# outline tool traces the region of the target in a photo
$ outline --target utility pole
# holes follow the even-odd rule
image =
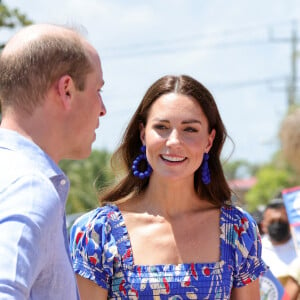
[[[297,57],[299,54],[298,50],[297,52],[298,36],[297,27],[297,23],[295,20],[293,23],[292,33],[291,44],[292,48],[291,59],[291,74],[289,83],[288,88],[288,107],[294,106],[297,102]]]
[[[297,104],[297,60],[300,54],[300,53],[297,48],[299,40],[298,35],[297,26],[298,24],[296,20],[292,21],[292,36],[288,38],[273,38],[271,35],[271,41],[275,42],[284,43],[291,43],[291,64],[290,75],[288,78],[287,85],[286,85],[288,105],[288,109]]]

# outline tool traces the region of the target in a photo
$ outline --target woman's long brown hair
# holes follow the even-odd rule
[[[147,187],[149,182],[149,178],[141,179],[133,175],[131,168],[133,161],[140,152],[140,148],[142,145],[140,138],[140,126],[141,122],[145,126],[147,122],[148,112],[153,103],[162,95],[170,93],[176,93],[195,98],[198,102],[207,118],[209,126],[208,131],[215,129],[216,133],[214,141],[209,153],[209,166],[211,177],[211,182],[207,185],[203,184],[201,180],[201,172],[199,167],[194,176],[194,187],[199,196],[206,199],[216,206],[220,206],[226,202],[230,201],[231,195],[231,191],[225,178],[220,159],[221,151],[223,147],[227,134],[214,99],[210,92],[200,83],[191,77],[186,75],[176,76],[167,75],[154,82],[147,91],[145,95],[129,123],[126,129],[120,145],[112,157],[112,166],[123,166],[123,171],[125,175],[118,183],[104,193],[100,198],[100,203],[102,204],[114,202],[125,198],[130,195],[134,197],[142,193]]]

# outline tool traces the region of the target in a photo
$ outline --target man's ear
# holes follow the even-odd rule
[[[68,75],[63,75],[65,76],[60,77],[57,83],[57,91],[60,98],[65,109],[70,109],[71,105],[71,100],[73,88],[74,86],[72,78]]]

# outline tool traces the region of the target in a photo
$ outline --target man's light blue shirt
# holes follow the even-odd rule
[[[53,160],[34,143],[13,131],[0,128],[0,165],[1,169],[0,176],[0,299],[10,299],[21,300],[25,299],[40,300],[54,299],[59,300],[69,300],[78,299],[76,284],[68,249],[68,240],[65,222],[65,206],[69,188],[69,182],[67,178]]]

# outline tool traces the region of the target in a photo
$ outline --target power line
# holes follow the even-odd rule
[[[134,56],[144,56],[165,54],[181,52],[200,51],[208,49],[222,49],[232,47],[254,46],[270,44],[275,41],[272,35],[275,26],[282,26],[286,24],[290,25],[290,21],[280,22],[280,23],[264,25],[258,25],[236,29],[237,30],[225,30],[216,32],[200,33],[170,39],[151,41],[152,42],[135,43],[106,48],[101,49],[102,54],[107,58],[118,58],[116,59],[128,58]],[[256,37],[249,39],[249,35],[256,34],[263,35],[260,37]],[[291,38],[282,38],[281,42],[289,42]],[[235,35],[241,35],[237,41]],[[228,41],[229,37],[231,39],[235,38],[235,40]],[[224,39],[228,39],[225,42]],[[278,37],[276,40],[279,41]]]
[[[149,56],[165,54],[175,54],[181,52],[205,51],[209,49],[217,50],[221,50],[227,48],[237,47],[254,46],[265,45],[269,44],[270,46],[270,41],[259,39],[254,40],[242,41],[237,41],[220,43],[210,44],[195,44],[181,45],[177,45],[175,48],[170,45],[165,47],[160,45],[156,45],[155,47],[149,48],[151,47],[145,48],[137,48],[129,49],[125,51],[121,49],[113,49],[107,52],[103,52],[102,54],[106,59],[111,58],[118,59],[134,57],[139,56]]]
[[[261,86],[270,85],[274,83],[283,82],[281,81],[285,80],[285,76],[280,76],[276,77],[272,77],[259,79],[255,79],[251,80],[234,82],[228,83],[219,83],[217,84],[215,83],[209,86],[214,86],[216,90],[217,89],[221,89],[223,90],[230,89],[234,89],[247,88],[253,86]]]

